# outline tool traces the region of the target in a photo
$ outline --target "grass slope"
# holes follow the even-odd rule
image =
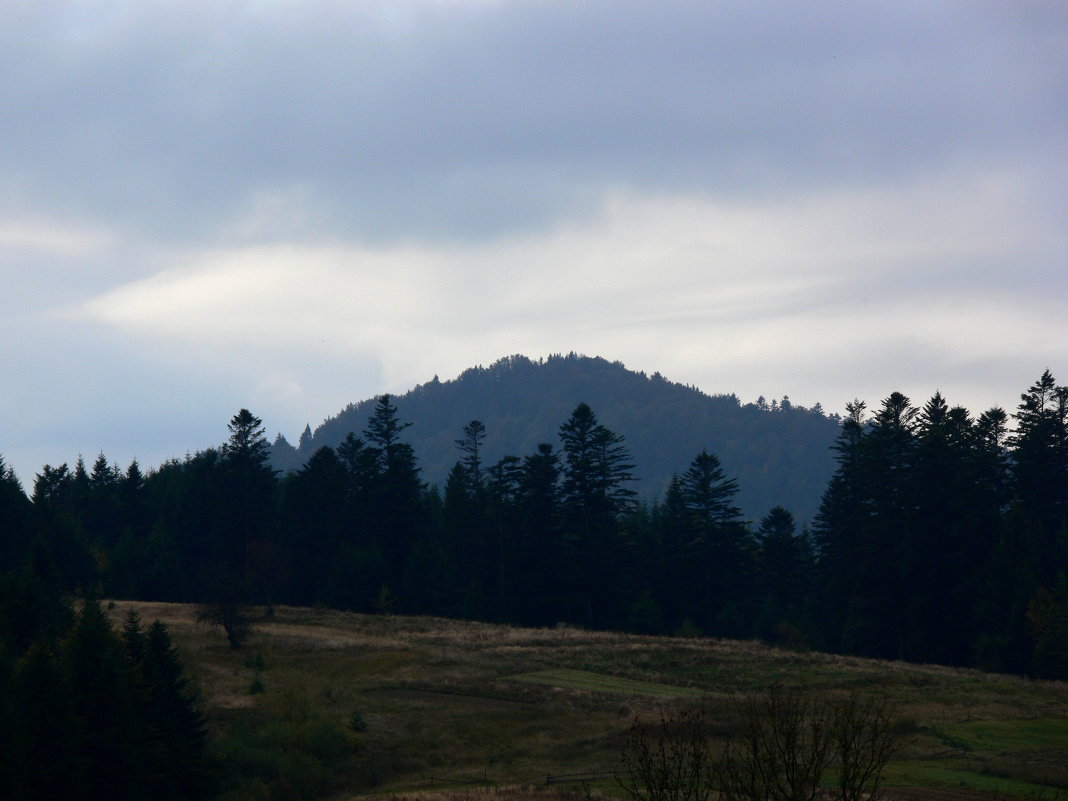
[[[196,625],[195,607],[173,604],[116,602],[110,611],[117,624],[130,607],[146,622],[161,619],[169,628],[198,687],[215,736],[232,760],[272,760],[268,748],[286,750],[286,739],[298,730],[321,761],[284,767],[306,785],[304,793],[332,791],[338,799],[373,792],[409,793],[450,788],[458,784],[535,785],[554,775],[615,769],[630,725],[636,718],[653,719],[664,709],[701,703],[717,732],[730,734],[736,697],[779,681],[804,684],[827,697],[857,689],[889,694],[900,706],[904,749],[887,774],[897,798],[936,801],[1004,796],[1054,798],[1068,795],[1068,685],[962,670],[777,650],[754,643],[625,635],[570,628],[533,629],[416,617],[376,616],[282,607],[271,617],[256,620],[253,637],[243,651],[230,651],[221,633]],[[255,733],[275,732],[268,746]],[[595,788],[618,793],[610,780]]]

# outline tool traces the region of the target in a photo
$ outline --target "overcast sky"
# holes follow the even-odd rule
[[[0,5],[0,453],[29,489],[41,466],[104,454],[124,467],[135,457],[145,466],[225,441],[227,419],[244,406],[291,440],[350,403],[519,353],[535,358],[566,351],[597,355],[715,393],[779,397],[837,412],[856,396],[873,406],[895,389],[921,403],[937,390],[976,413],[998,404],[1011,410],[1045,367],[1068,383],[1068,5],[1060,0],[809,2],[630,0],[441,0],[201,2],[8,0]]]

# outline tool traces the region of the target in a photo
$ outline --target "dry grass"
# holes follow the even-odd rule
[[[313,714],[348,730],[356,713],[367,729],[351,735],[359,749],[360,774],[347,779],[351,792],[394,792],[398,801],[496,801],[570,801],[574,794],[533,788],[545,775],[615,768],[631,722],[682,705],[703,704],[717,731],[729,734],[736,696],[780,681],[806,684],[816,694],[831,697],[856,690],[888,694],[900,707],[907,747],[889,772],[896,798],[938,801],[970,794],[1027,796],[1055,788],[1061,774],[1040,755],[1066,743],[1046,742],[1068,724],[1068,685],[970,671],[782,650],[751,642],[639,636],[587,631],[569,626],[535,629],[418,617],[368,616],[329,610],[277,607],[272,617],[256,619],[251,640],[243,651],[230,651],[222,634],[197,624],[193,606],[119,601],[109,611],[117,623],[130,607],[147,623],[159,618],[167,625],[194,677],[217,734],[239,720],[270,721],[298,700]],[[474,776],[506,788],[427,793]],[[248,688],[258,678],[267,691],[253,695]],[[952,745],[974,739],[967,753]],[[609,782],[593,790],[619,793]]]
[[[586,795],[580,792],[528,785],[526,786],[512,786],[438,792],[419,792],[387,795],[385,801],[585,801]]]

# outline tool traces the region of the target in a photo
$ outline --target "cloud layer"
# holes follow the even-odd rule
[[[379,2],[189,2],[20,4],[0,32],[0,115],[15,122],[0,129],[0,346],[11,390],[0,404],[0,451],[28,482],[39,465],[97,453],[153,462],[222,440],[230,413],[247,404],[274,429],[292,434],[353,401],[519,352],[534,356],[572,350],[604,356],[715,392],[782,395],[836,409],[856,395],[873,402],[899,388],[921,401],[937,389],[974,410],[1014,401],[1043,368],[1068,368],[1066,234],[1068,11],[1054,3],[814,3],[567,2],[386,0]]]

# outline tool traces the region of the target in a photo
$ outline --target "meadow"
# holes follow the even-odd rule
[[[447,792],[454,800],[622,794],[612,777],[632,724],[700,704],[714,736],[731,736],[739,697],[779,682],[804,685],[817,697],[833,698],[855,690],[886,695],[897,705],[901,749],[885,773],[889,796],[905,801],[944,801],[1003,798],[1068,799],[1068,684],[949,668],[776,649],[755,642],[643,636],[583,630],[569,626],[535,629],[432,618],[354,614],[322,609],[276,607],[269,617],[257,609],[252,636],[243,649],[231,650],[222,632],[198,623],[194,605],[114,601],[107,605],[116,624],[133,608],[146,623],[158,619],[167,625],[198,691],[210,727],[215,758],[229,772],[226,799],[332,797],[340,800],[370,794],[392,795],[415,801]]]

